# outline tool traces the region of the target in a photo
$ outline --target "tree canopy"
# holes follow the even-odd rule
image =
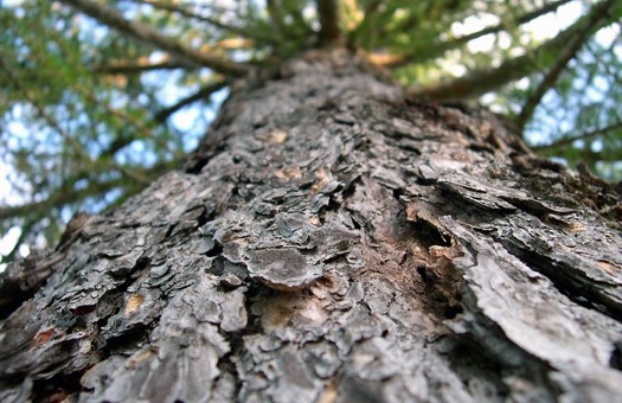
[[[130,0],[101,1],[95,0],[9,0],[0,4],[0,110],[2,171],[6,173],[4,195],[0,203],[0,227],[3,233],[18,227],[20,234],[9,259],[21,245],[39,244],[54,237],[75,210],[102,211],[123,202],[165,172],[180,165],[186,153],[196,147],[229,87],[237,77],[273,66],[305,50],[323,46],[343,46],[366,57],[370,63],[386,70],[409,91],[411,96],[442,102],[462,101],[483,103],[507,118],[507,122],[544,156],[561,158],[572,166],[580,162],[609,180],[619,180],[622,174],[622,43],[620,39],[622,2],[611,0],[592,1],[488,0],[332,0],[300,1],[288,0],[242,1]]]

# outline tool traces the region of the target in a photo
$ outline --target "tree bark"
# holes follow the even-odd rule
[[[612,187],[535,157],[492,113],[457,104],[445,106],[408,100],[400,89],[352,55],[339,50],[309,53],[274,70],[259,72],[237,83],[204,142],[183,170],[165,175],[143,192],[109,214],[79,219],[58,248],[10,265],[2,279],[4,320],[0,332],[0,400],[89,401],[274,401],[278,402],[427,401],[614,401],[622,395],[622,275],[620,196]]]

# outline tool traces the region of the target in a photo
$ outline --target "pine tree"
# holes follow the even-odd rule
[[[101,21],[165,49],[185,63],[198,63],[232,76],[241,75],[199,147],[174,168],[110,211],[98,214],[75,214],[57,246],[11,262],[1,278],[3,323],[0,332],[0,400],[157,401],[441,401],[536,400],[613,401],[622,394],[621,355],[621,270],[620,195],[614,187],[583,168],[578,173],[535,155],[504,119],[478,106],[422,99],[420,90],[404,89],[365,53],[353,51],[352,42],[366,40],[367,25],[384,15],[370,4],[357,34],[344,39],[335,2],[318,0],[319,31],[313,49],[290,54],[283,47],[272,64],[254,68],[206,53],[169,45],[153,31],[136,30],[137,24],[118,24],[121,15],[92,1],[67,1]],[[275,29],[306,29],[292,17],[293,3],[267,1]],[[593,21],[599,9],[597,4],[583,21]],[[460,8],[460,1],[442,5]]]

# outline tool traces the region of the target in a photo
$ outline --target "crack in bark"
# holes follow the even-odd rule
[[[589,279],[576,277],[580,270],[565,263],[546,257],[536,251],[523,248],[516,244],[510,239],[499,239],[507,249],[511,253],[535,271],[542,274],[551,280],[557,289],[575,303],[579,305],[606,315],[618,321],[622,321],[622,304],[617,300],[604,295],[602,290],[591,288],[596,285],[591,283]]]

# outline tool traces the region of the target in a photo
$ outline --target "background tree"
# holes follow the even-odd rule
[[[0,210],[1,232],[19,234],[9,260],[22,245],[41,245],[54,239],[76,210],[96,212],[114,207],[145,187],[163,173],[179,165],[185,153],[194,149],[231,81],[250,70],[278,64],[307,48],[331,41],[342,32],[343,45],[364,55],[371,63],[388,68],[400,83],[412,89],[412,95],[441,100],[480,99],[513,120],[517,129],[542,155],[563,158],[572,165],[583,160],[589,169],[611,180],[620,180],[621,123],[619,8],[612,8],[610,2],[567,1],[425,1],[421,2],[362,0],[329,2],[291,1],[184,1],[128,0],[110,2],[17,0],[4,2],[0,9],[0,21],[5,28],[0,35],[2,95],[0,102],[5,196]],[[533,22],[562,10],[573,10],[577,20],[557,22],[560,31],[552,37],[534,36]],[[493,43],[487,51],[474,51],[478,39]]]
[[[147,187],[103,214],[74,214],[56,247],[38,250],[9,264],[0,278],[0,401],[8,401],[438,401],[615,401],[622,393],[622,301],[621,206],[619,189],[592,174],[586,164],[578,165],[578,174],[555,162],[537,157],[508,126],[522,129],[542,97],[579,52],[586,37],[620,17],[622,3],[610,0],[596,3],[558,35],[523,54],[514,54],[438,85],[424,81],[404,90],[380,64],[392,65],[406,75],[423,50],[399,49],[399,33],[411,29],[434,36],[429,54],[454,46],[440,27],[483,4],[457,2],[399,7],[399,3],[360,3],[322,0],[299,9],[299,2],[266,2],[264,17],[257,2],[232,10],[209,4],[210,26],[252,39],[253,49],[224,50],[225,36],[205,50],[202,30],[181,40],[167,23],[156,29],[139,18],[152,19],[163,9],[175,18],[197,12],[173,3],[150,3],[143,15],[132,3],[104,4],[90,0],[66,1],[104,26],[87,24],[60,5],[32,9],[55,12],[37,22],[65,38],[64,24],[75,26],[76,58],[95,56],[93,43],[106,49],[133,48],[133,58],[112,64],[109,56],[90,70],[107,71],[105,80],[73,82],[83,76],[51,71],[27,68],[34,58],[18,54],[43,45],[42,57],[67,48],[65,42],[18,41],[2,64],[10,89],[26,98],[13,113],[30,113],[59,135],[58,149],[49,139],[39,144],[75,157],[67,160],[59,199],[71,201],[96,176],[113,190],[129,181]],[[223,80],[208,83],[194,99],[230,82],[231,92],[210,129],[183,162],[172,159],[185,145],[147,128],[142,139],[133,137],[145,115],[133,118],[131,105],[155,106],[144,93],[132,94],[132,88],[152,89],[152,99],[158,100],[158,84],[144,77],[119,77],[120,72],[155,64],[204,66]],[[537,72],[544,64],[547,68],[513,121],[454,99],[484,93],[493,87]],[[175,168],[151,181],[157,162],[140,170],[125,149],[149,156],[148,141],[168,143],[174,153],[164,155]],[[144,60],[145,43],[168,53],[169,60]],[[104,119],[119,119],[117,128],[88,119],[99,107]],[[50,77],[31,89],[25,71]],[[151,111],[153,120],[165,121],[173,107]],[[526,9],[515,20],[523,23],[542,11]],[[50,205],[45,197],[29,207]],[[62,91],[49,90],[61,81]]]

